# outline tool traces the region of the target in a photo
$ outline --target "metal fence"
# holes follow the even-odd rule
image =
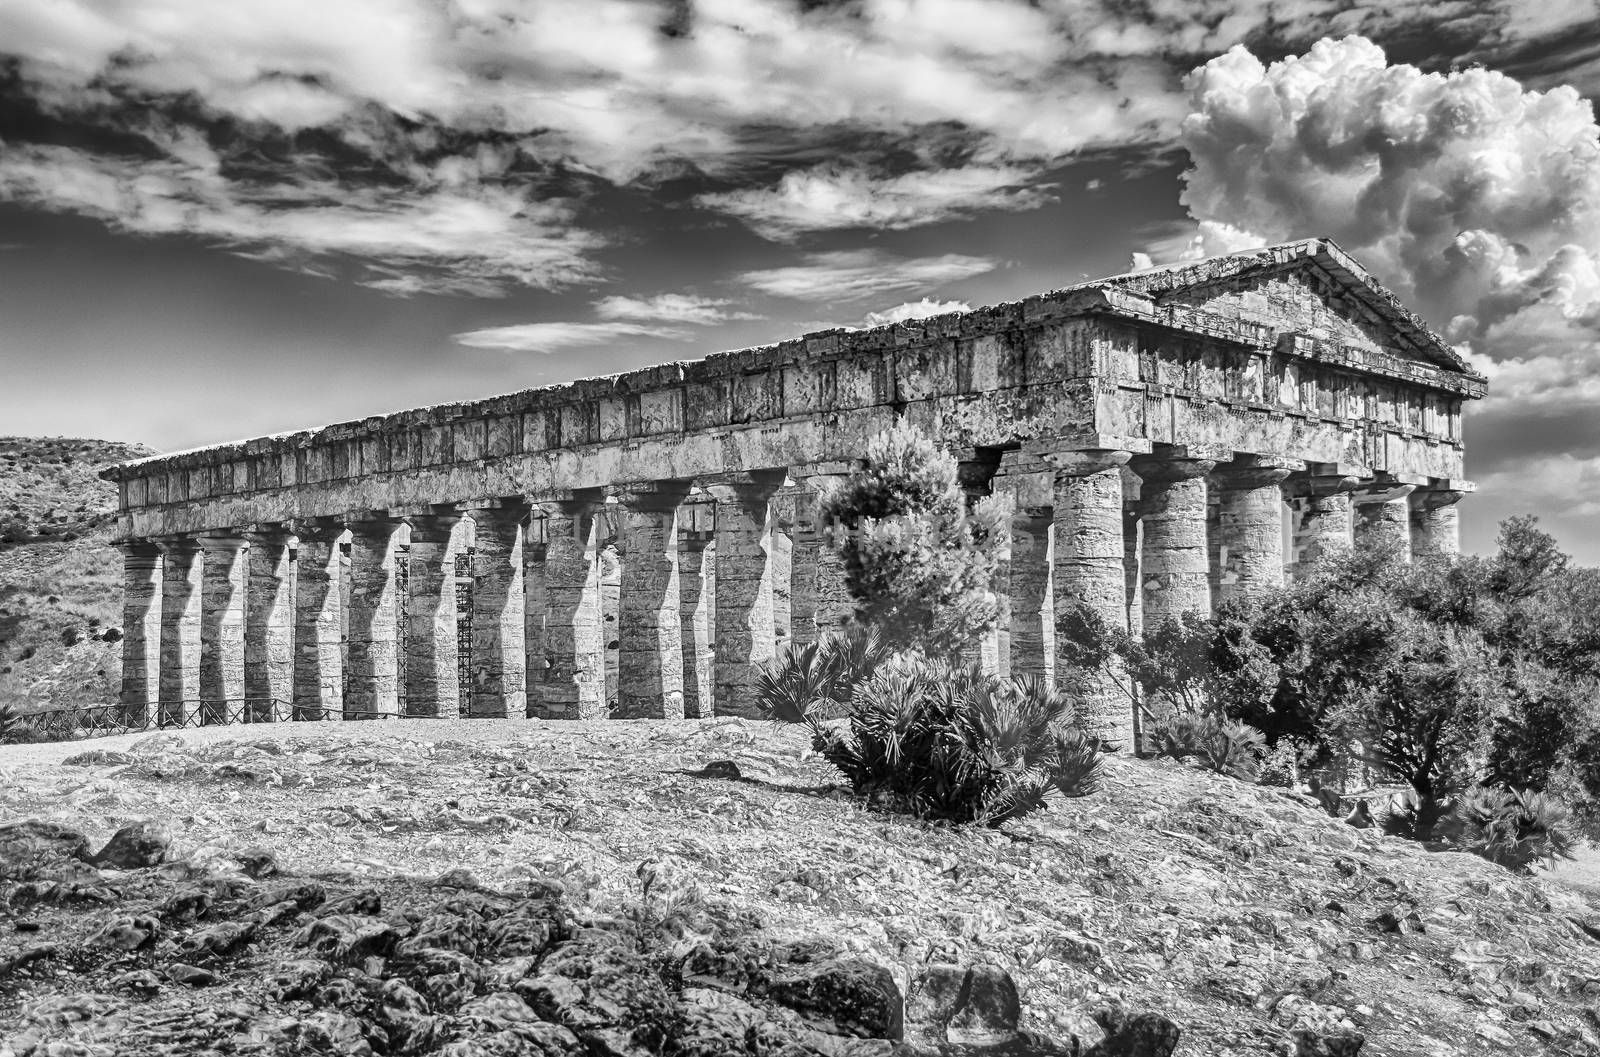
[[[217,702],[188,701],[142,709],[117,704],[46,710],[14,715],[10,739],[32,741],[70,741],[150,731],[256,723],[367,721],[438,718],[434,716],[340,709],[316,705],[295,705],[281,699],[240,699]]]

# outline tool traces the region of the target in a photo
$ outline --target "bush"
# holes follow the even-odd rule
[[[1567,829],[1568,811],[1557,802],[1541,793],[1504,789],[1480,789],[1464,795],[1454,810],[1455,838],[1460,847],[1516,872],[1531,873],[1534,862],[1552,862],[1558,858],[1570,858],[1575,841]]]
[[[1036,679],[1000,680],[977,669],[903,656],[878,668],[854,693],[843,728],[826,720],[810,719],[814,748],[845,775],[855,793],[890,808],[923,818],[996,826],[1041,808],[1052,793],[1077,798],[1097,789],[1100,771],[1098,745],[1075,728],[1069,698]]]
[[[1256,782],[1260,773],[1260,758],[1267,751],[1262,734],[1248,725],[1211,714],[1195,713],[1176,713],[1152,733],[1152,743],[1156,755],[1180,759],[1193,757],[1215,772],[1246,782]]]
[[[757,702],[764,719],[793,723],[845,714],[856,688],[866,681],[891,654],[874,627],[856,624],[839,631],[825,633],[817,642],[789,647],[779,660],[762,671],[756,687]]]

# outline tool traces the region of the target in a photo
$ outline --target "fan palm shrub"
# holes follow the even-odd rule
[[[1456,841],[1460,847],[1516,872],[1530,873],[1535,862],[1572,857],[1575,840],[1567,828],[1569,812],[1561,804],[1542,793],[1510,789],[1476,789],[1462,796],[1455,808]]]
[[[1152,735],[1152,746],[1156,755],[1180,759],[1193,757],[1215,772],[1246,782],[1256,782],[1260,775],[1261,761],[1267,750],[1262,733],[1244,723],[1214,714],[1177,712],[1172,714]]]
[[[1099,745],[1076,728],[1069,698],[1036,679],[999,679],[976,668],[903,656],[881,666],[855,690],[842,723],[808,715],[815,749],[846,776],[854,792],[886,807],[923,818],[995,826],[1042,808],[1050,795],[1085,796],[1097,789],[1100,774]]]
[[[891,651],[875,628],[869,625],[850,625],[841,630],[827,633],[813,643],[789,647],[781,658],[761,672],[756,687],[757,704],[763,717],[774,721],[799,723],[814,715],[821,717],[842,715],[847,708],[856,688],[866,681],[891,655]]]

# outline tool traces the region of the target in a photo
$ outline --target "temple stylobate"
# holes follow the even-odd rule
[[[753,682],[783,644],[804,642],[851,618],[840,569],[817,524],[818,495],[857,467],[868,438],[901,420],[919,426],[955,454],[971,496],[1003,492],[1014,500],[1002,626],[972,658],[1001,673],[1058,674],[1054,610],[1085,602],[1115,625],[1137,627],[1280,585],[1298,566],[1334,549],[1380,540],[1415,556],[1457,551],[1456,502],[1473,487],[1463,479],[1462,403],[1484,395],[1484,381],[1335,244],[1319,238],[1102,279],[1008,304],[861,331],[837,331],[618,375],[139,460],[106,471],[120,486],[119,544],[127,558],[123,706],[130,717],[170,721],[430,715],[662,718],[754,713]],[[1126,742],[1133,720],[1114,693],[1078,682],[1104,735]]]

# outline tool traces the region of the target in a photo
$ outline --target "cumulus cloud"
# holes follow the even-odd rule
[[[732,320],[748,320],[760,318],[754,314],[730,309],[733,302],[727,299],[714,299],[682,294],[663,294],[643,299],[615,294],[593,303],[597,315],[604,320],[646,320],[701,325],[709,325]]]
[[[688,332],[677,328],[622,322],[585,323],[567,322],[545,322],[480,329],[453,335],[453,341],[464,346],[550,354],[570,348],[600,345],[626,338],[646,338],[666,340],[683,340],[690,336]]]
[[[1463,350],[1490,381],[1490,394],[1469,420],[1476,466],[1501,511],[1507,502],[1565,517],[1600,507],[1600,335],[1600,133],[1591,104],[1568,86],[1532,91],[1511,77],[1481,67],[1436,74],[1389,62],[1382,48],[1360,36],[1318,41],[1307,53],[1267,65],[1239,46],[1196,69],[1187,81],[1192,111],[1181,125],[1181,140],[1193,159],[1183,198],[1198,228],[1182,255],[1219,252],[1312,235],[1331,235]]]
[[[745,272],[739,279],[745,286],[773,296],[818,302],[852,302],[890,292],[942,286],[992,270],[999,262],[986,258],[955,254],[918,258],[896,258],[878,251],[855,250],[810,254],[798,265]]]
[[[906,302],[885,310],[866,313],[861,325],[868,328],[886,325],[948,313],[971,311],[971,305],[963,300],[940,301],[928,298],[924,298],[913,302]]]
[[[1482,68],[1428,75],[1410,65],[1390,65],[1382,49],[1364,38],[1319,41],[1308,53],[1266,66],[1240,46],[1198,68],[1189,79],[1192,111],[1181,125],[1181,140],[1193,159],[1183,196],[1209,252],[1322,233],[1355,252],[1440,327],[1498,359],[1524,354],[1515,344],[1530,324],[1548,328],[1556,317],[1575,323],[1570,336],[1586,339],[1584,320],[1600,296],[1600,134],[1591,105],[1570,88],[1531,92],[1506,75]],[[1523,315],[1505,334],[1511,340],[1496,340],[1495,330]]]
[[[832,166],[789,172],[775,188],[755,188],[700,196],[699,203],[738,217],[767,238],[786,242],[804,232],[856,228],[899,230],[967,217],[987,211],[1022,211],[1037,208],[1050,200],[1048,189],[1028,184],[1036,174],[1022,167],[1012,166],[975,166],[883,176]]]

